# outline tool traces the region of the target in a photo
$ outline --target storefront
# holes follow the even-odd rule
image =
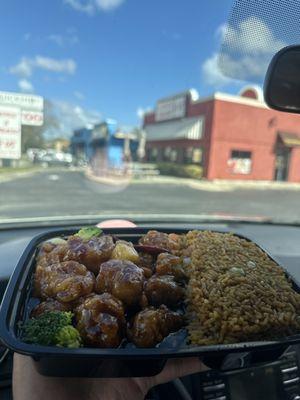
[[[237,95],[230,95],[222,93],[217,93],[207,98],[197,99],[193,90],[157,101],[155,111],[145,114],[143,127],[147,136],[145,161],[150,162],[169,162],[202,165],[205,179],[270,180],[277,180],[295,182],[300,182],[300,116],[293,114],[287,114],[268,109],[263,102],[261,90],[255,87],[246,87]]]

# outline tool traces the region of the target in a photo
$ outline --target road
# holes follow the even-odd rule
[[[174,184],[131,184],[125,188],[107,186],[87,180],[81,172],[75,171],[42,171],[31,176],[23,177],[0,183],[0,218],[20,218],[27,217],[96,214],[148,213],[187,214],[207,214],[224,213],[285,219],[289,221],[300,220],[300,190],[266,189],[238,189],[230,191],[218,192],[201,190]]]

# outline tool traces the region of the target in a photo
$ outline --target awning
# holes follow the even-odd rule
[[[184,139],[198,140],[202,138],[203,134],[204,124],[204,117],[193,117],[191,118],[187,118],[164,122],[156,123],[151,124],[144,127],[147,137],[147,141],[161,140]]]
[[[298,137],[298,135],[294,133],[290,133],[280,132],[278,135],[281,140],[286,147],[295,147],[300,146],[300,134]]]

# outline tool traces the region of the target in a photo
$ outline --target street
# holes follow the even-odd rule
[[[261,216],[290,221],[300,220],[300,190],[268,189],[253,189],[241,188],[229,191],[209,191],[188,187],[181,184],[133,183],[124,188],[112,187],[87,180],[82,172],[69,170],[57,171],[45,170],[31,175],[0,182],[0,219],[34,217],[73,215],[137,213],[157,214],[161,213],[170,214],[230,214],[248,216]]]

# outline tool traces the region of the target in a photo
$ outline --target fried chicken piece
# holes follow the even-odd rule
[[[64,261],[64,258],[68,250],[68,248],[67,244],[61,244],[57,245],[50,243],[45,243],[41,248],[39,253],[37,257],[37,263],[39,266],[43,266],[45,267]]]
[[[62,303],[56,300],[52,299],[48,299],[44,301],[43,301],[36,306],[32,311],[30,315],[30,316],[35,318],[45,313],[45,312],[60,311],[71,311],[72,309],[72,304],[70,303]]]
[[[143,270],[130,261],[120,260],[111,260],[101,264],[98,276],[97,275],[95,289],[97,293],[101,293],[108,292],[128,306],[132,306],[138,304],[141,300],[143,292],[143,286],[145,278]]]
[[[34,276],[34,286],[37,296],[43,299],[52,298],[64,303],[72,302],[82,296],[89,294],[94,290],[95,278],[93,274],[83,265],[75,261],[65,261],[67,262],[58,263],[47,266],[37,266]]]
[[[161,276],[157,275],[153,275],[145,284],[144,290],[150,305],[157,306],[164,304],[170,307],[175,307],[183,300],[185,293],[184,288],[178,285],[173,276],[169,275],[163,275]]]
[[[152,275],[155,269],[155,256],[151,255],[153,254],[145,253],[141,252],[140,254],[139,252],[139,261],[137,264],[138,266],[144,270],[144,274],[147,279],[149,279]]]
[[[119,239],[116,243],[111,255],[110,259],[127,260],[137,264],[139,263],[139,255],[131,242],[124,241]]]
[[[156,274],[159,275],[170,275],[174,276],[175,280],[178,281],[183,281],[187,280],[187,276],[182,262],[180,258],[169,253],[162,253],[158,255],[156,266]]]
[[[160,306],[159,310],[152,307],[147,308],[137,313],[133,319],[132,325],[127,330],[128,338],[138,347],[153,347],[162,341],[169,334],[178,330],[183,326],[184,322],[183,316],[176,312],[172,312],[165,306]]]
[[[139,240],[139,244],[157,247],[164,249],[168,251],[175,251],[180,249],[180,236],[176,234],[167,234],[162,232],[154,231],[156,230],[151,230]]]
[[[75,310],[76,326],[85,344],[98,347],[109,348],[114,348],[119,346],[123,338],[125,323],[124,309],[121,301],[115,298],[110,293],[104,293],[100,295],[94,294],[87,296]]]
[[[100,264],[106,261],[110,258],[115,246],[114,242],[112,237],[108,235],[102,235],[98,237],[93,237],[86,241],[77,236],[70,236],[67,242],[67,251],[64,257],[64,261],[70,260],[74,260],[81,263],[87,267],[91,271],[96,275],[99,271]]]

